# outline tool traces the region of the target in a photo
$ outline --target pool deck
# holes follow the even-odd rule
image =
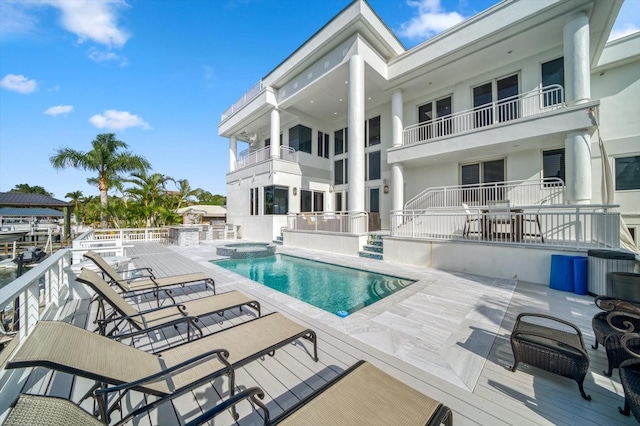
[[[319,362],[312,362],[307,342],[290,345],[237,371],[236,384],[242,388],[259,386],[265,390],[265,402],[274,417],[360,359],[367,360],[413,387],[442,402],[454,411],[454,425],[636,425],[636,420],[618,414],[617,407],[623,405],[623,392],[615,369],[612,379],[605,377],[606,357],[603,349],[592,350],[593,335],[590,318],[598,311],[591,298],[513,279],[503,280],[388,263],[375,260],[279,247],[278,252],[418,280],[414,284],[343,319],[249,280],[209,262],[218,258],[214,244],[180,247],[138,242],[126,254],[134,258],[135,267],[150,266],[159,276],[201,271],[215,279],[218,292],[237,289],[259,300],[265,312],[279,311],[318,333]],[[591,362],[585,385],[586,392],[592,396],[592,402],[581,399],[576,382],[522,364],[514,374],[506,369],[513,361],[509,338],[516,316],[523,311],[549,314],[572,322],[582,330]],[[217,379],[212,386],[204,386],[161,407],[143,418],[138,418],[136,424],[181,424],[219,402],[226,393],[226,380]],[[67,375],[36,369],[20,384],[21,390],[78,398],[90,384]],[[95,310],[85,301],[68,301],[56,317],[81,325],[89,323]],[[239,406],[240,418],[236,424],[227,412],[216,420],[215,425],[261,425],[260,412],[245,403]],[[233,310],[221,318],[216,315],[202,321],[207,333],[245,320],[250,315]],[[135,346],[142,348],[170,343],[181,337],[167,329],[161,341],[138,341]],[[196,298],[206,294],[201,287],[177,290],[182,299]],[[137,403],[142,396],[132,393],[127,405]],[[139,298],[140,309],[150,306],[147,300]]]

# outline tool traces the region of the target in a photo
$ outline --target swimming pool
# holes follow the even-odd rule
[[[211,261],[217,265],[324,310],[343,317],[374,303],[411,284],[415,281],[393,276],[380,274],[281,254],[264,258],[230,259]]]

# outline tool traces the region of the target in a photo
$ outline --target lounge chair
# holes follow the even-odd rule
[[[83,256],[92,261],[102,272],[105,279],[111,284],[120,288],[122,292],[126,294],[138,292],[145,292],[154,291],[159,306],[159,291],[162,290],[175,304],[175,300],[171,295],[170,287],[192,283],[203,282],[206,288],[210,285],[215,295],[215,281],[202,272],[178,275],[167,277],[158,277],[154,275],[152,268],[140,268],[131,270],[131,272],[142,271],[146,271],[146,274],[135,276],[131,278],[124,278],[96,252],[89,250]]]
[[[300,338],[310,340],[313,344],[313,359],[317,361],[317,341],[315,332],[277,313],[272,313],[190,342],[154,354],[148,353],[67,323],[56,321],[39,321],[25,341],[5,367],[9,369],[33,367],[43,367],[96,381],[92,389],[81,398],[80,402],[93,394],[99,406],[100,418],[108,423],[111,412],[118,407],[120,400],[131,390],[159,397],[153,401],[126,414],[117,424],[123,424],[140,414],[222,375],[229,375],[230,396],[235,394],[235,369],[265,355],[274,355],[276,350]]]
[[[264,395],[260,388],[254,387],[238,393],[190,422],[186,426],[194,426],[209,420],[228,408],[245,399],[249,399],[264,411],[264,425],[361,425],[372,426],[383,425],[406,426],[452,424],[452,413],[449,408],[394,378],[366,361],[360,361],[340,375],[275,418],[270,420],[269,411],[261,401]]]
[[[186,324],[188,338],[190,338],[192,329],[202,335],[202,330],[196,323],[200,317],[225,311],[237,307],[248,306],[256,310],[259,317],[261,313],[260,303],[238,291],[231,291],[188,301],[180,304],[165,305],[145,311],[138,311],[133,307],[95,272],[84,267],[76,280],[86,285],[96,292],[99,305],[97,317],[95,321],[98,325],[97,331],[102,335],[120,338],[128,337],[171,326]],[[122,323],[127,323],[137,331],[116,336]],[[106,312],[105,303],[111,306],[113,310],[108,316]]]

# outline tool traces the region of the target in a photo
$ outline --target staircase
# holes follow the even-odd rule
[[[373,234],[369,234],[366,245],[363,246],[363,250],[359,252],[359,256],[364,258],[368,258],[380,260],[383,260],[383,238],[384,234],[375,233]]]
[[[281,235],[277,236],[276,235],[276,239],[272,241],[275,244],[279,245],[283,245],[283,236]]]

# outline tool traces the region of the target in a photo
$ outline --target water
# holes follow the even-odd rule
[[[0,268],[0,288],[1,288],[8,284],[16,278],[16,274],[17,270],[14,268]]]
[[[229,259],[212,262],[215,264],[324,310],[344,317],[389,295],[415,282],[411,280],[350,268],[279,254],[271,257],[247,259]]]

